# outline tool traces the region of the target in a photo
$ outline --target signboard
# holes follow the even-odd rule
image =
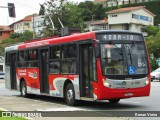
[[[118,34],[120,33],[114,33],[116,34],[110,33],[112,34],[99,34],[97,35],[97,39],[101,41],[108,41],[112,40],[111,41],[117,40],[121,40],[136,41],[143,41],[143,39],[142,35],[132,34],[120,34],[122,33]]]

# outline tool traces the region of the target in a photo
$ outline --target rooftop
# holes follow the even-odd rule
[[[138,7],[133,7],[121,8],[114,10],[112,10],[106,13],[118,13],[132,11],[137,10],[145,8],[145,6],[136,6]]]

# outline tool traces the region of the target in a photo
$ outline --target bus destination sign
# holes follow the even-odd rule
[[[142,35],[134,34],[120,34],[116,33],[118,34],[98,34],[97,37],[98,40],[103,41],[118,40],[122,40],[137,41],[142,41],[143,40]]]

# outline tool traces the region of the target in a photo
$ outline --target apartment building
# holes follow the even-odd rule
[[[136,7],[132,7],[122,8],[114,10],[107,12],[108,16],[108,23],[109,29],[114,30],[129,30],[138,32],[142,32],[145,36],[146,34],[144,30],[146,26],[150,25],[154,25],[154,19],[155,15],[146,9],[145,6],[138,6]]]
[[[18,33],[22,33],[26,31],[26,30],[33,31],[32,25],[32,21],[33,15],[29,15],[24,18],[18,21],[11,24],[10,27],[13,31],[14,29],[14,32]]]

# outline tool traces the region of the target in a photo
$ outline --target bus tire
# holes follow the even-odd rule
[[[108,100],[110,102],[108,103],[114,104],[119,102],[121,100],[119,99],[112,99]]]
[[[22,97],[28,97],[27,90],[26,82],[24,81],[22,81],[20,87],[20,92]]]
[[[73,85],[70,83],[68,84],[67,85],[65,91],[65,100],[68,105],[73,106],[76,104],[75,95],[75,93]]]

